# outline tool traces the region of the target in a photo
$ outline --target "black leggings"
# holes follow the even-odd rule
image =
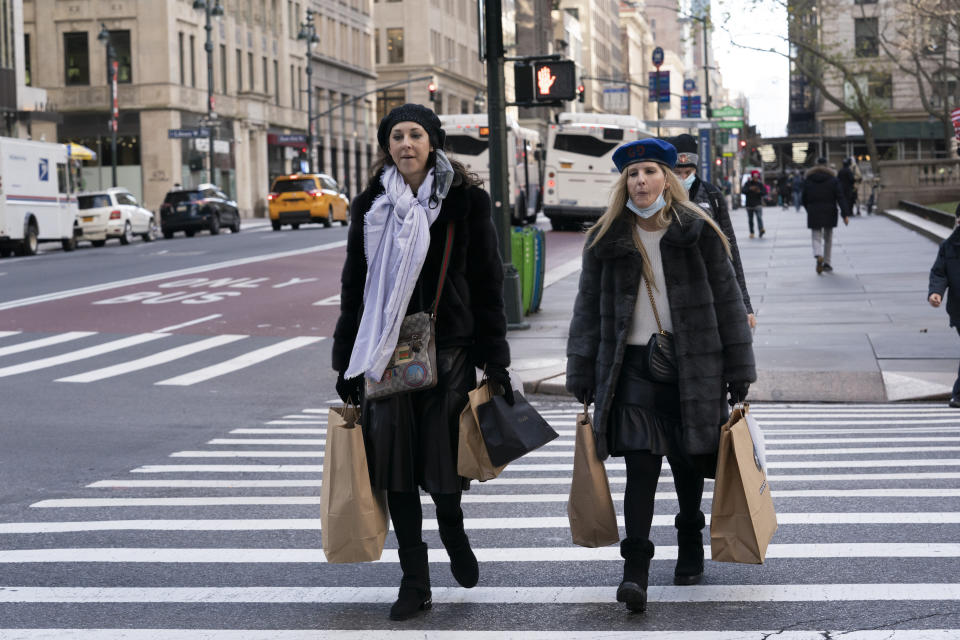
[[[625,453],[624,457],[627,474],[627,480],[624,495],[624,514],[627,538],[649,539],[655,503],[655,496],[662,465],[662,456],[643,451]],[[695,517],[700,511],[704,480],[696,470],[682,460],[671,456],[667,458],[672,470],[678,499],[681,519],[689,520]]]
[[[389,491],[388,496],[388,504],[391,518],[400,549],[406,549],[422,544],[422,510],[419,492],[397,492]],[[430,493],[436,508],[437,519],[440,526],[461,526],[463,515],[461,507],[461,492],[455,493]]]

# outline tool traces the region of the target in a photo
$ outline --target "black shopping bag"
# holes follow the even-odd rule
[[[521,394],[514,394],[515,402],[511,407],[501,395],[494,395],[490,401],[480,405],[477,410],[481,430],[491,463],[496,466],[505,465],[540,447],[559,436]]]

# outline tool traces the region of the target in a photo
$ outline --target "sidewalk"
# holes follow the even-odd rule
[[[749,239],[744,208],[730,212],[738,238],[746,280],[758,322],[753,338],[759,379],[751,388],[750,398],[759,401],[876,402],[948,398],[957,372],[960,342],[943,309],[934,309],[926,303],[929,270],[938,252],[936,242],[881,215],[855,217],[835,230],[832,262],[835,272],[817,276],[805,214],[768,206],[763,212],[767,232],[763,239]],[[514,368],[519,372],[529,393],[565,394],[564,383],[566,338],[580,272],[568,273],[547,286],[541,311],[526,317],[532,328],[509,333]]]

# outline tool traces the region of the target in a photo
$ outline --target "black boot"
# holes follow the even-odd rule
[[[432,599],[430,585],[427,544],[423,543],[419,545],[397,551],[403,575],[397,599],[390,609],[390,620],[405,620],[417,614],[418,611],[431,609]]]
[[[691,585],[698,584],[702,580],[704,569],[704,550],[701,531],[706,524],[703,512],[697,512],[695,517],[687,519],[682,518],[679,514],[675,517],[675,526],[677,530],[678,552],[674,581],[674,585]]]
[[[438,525],[441,540],[449,556],[451,571],[457,582],[465,588],[472,588],[478,583],[479,575],[478,561],[470,546],[468,538],[464,530],[462,511],[456,522],[445,522],[438,519]]]
[[[625,603],[627,608],[632,612],[642,612],[646,609],[648,578],[650,562],[654,554],[654,544],[650,541],[637,538],[627,538],[621,541],[621,556],[625,559],[623,580],[617,589],[617,601]]]

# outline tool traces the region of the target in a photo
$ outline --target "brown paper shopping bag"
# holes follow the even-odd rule
[[[362,433],[359,422],[359,409],[355,407],[329,408],[322,479],[321,518],[322,543],[327,562],[334,563],[368,562],[380,559],[388,529],[385,492],[374,491],[371,486]]]
[[[572,480],[568,504],[568,517],[573,541],[576,545],[593,548],[610,545],[619,541],[619,533],[614,506],[604,465],[597,457],[594,436],[590,417],[585,405],[583,413],[578,415]]]
[[[777,528],[776,515],[765,471],[762,452],[755,448],[747,421],[748,405],[735,408],[721,433],[717,470],[713,498],[710,530],[712,557],[714,561],[763,564],[767,547]]]
[[[490,400],[492,395],[487,384],[481,384],[479,387],[469,392],[469,402],[460,414],[457,469],[459,476],[478,480],[482,482],[495,478],[502,472],[506,465],[496,467],[491,462],[483,438],[476,412],[476,407]]]

